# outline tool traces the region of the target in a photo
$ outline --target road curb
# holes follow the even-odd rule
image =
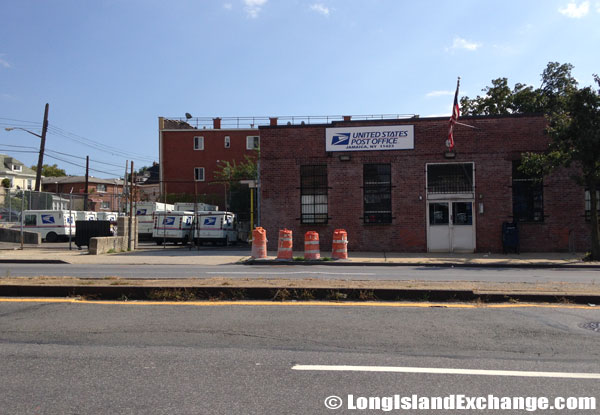
[[[0,263],[26,264],[70,264],[70,263],[63,260],[40,259],[39,260],[33,259],[0,259]]]
[[[316,265],[335,266],[388,266],[392,267],[399,266],[425,267],[440,268],[518,268],[541,269],[561,268],[572,269],[600,269],[600,265],[592,264],[569,264],[543,263],[539,264],[525,263],[466,263],[454,262],[450,263],[446,262],[411,262],[367,262],[339,260],[323,261],[286,261],[270,259],[250,259],[239,263],[246,265],[303,265],[312,266]]]
[[[342,288],[239,287],[232,286],[220,287],[124,286],[77,286],[0,285],[0,297],[83,297],[90,300],[148,300],[159,301],[234,300],[260,300],[283,301],[288,300],[305,301],[309,300],[346,301],[375,301],[392,302],[396,301],[459,302],[508,303],[506,302],[580,304],[600,304],[600,295],[575,294],[566,292],[558,293],[503,292],[494,293],[478,292],[474,290],[396,289]]]

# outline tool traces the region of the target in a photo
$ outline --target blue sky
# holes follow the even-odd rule
[[[20,131],[5,132],[4,127],[19,126],[40,133],[45,102],[50,103],[50,125],[47,146],[53,156],[83,166],[82,156],[90,155],[94,177],[122,177],[126,159],[134,160],[136,168],[158,160],[158,116],[181,117],[187,112],[200,117],[312,115],[415,114],[422,116],[449,115],[457,77],[461,77],[460,96],[475,96],[496,77],[507,77],[511,86],[518,82],[539,86],[541,73],[549,61],[574,64],[573,74],[583,87],[592,84],[592,73],[600,73],[600,1],[539,0],[521,1],[285,0],[36,0],[1,0],[0,9],[3,19],[0,32],[0,149],[33,166],[37,161],[38,138]],[[44,162],[56,163],[70,174],[83,174],[85,169],[48,156]]]

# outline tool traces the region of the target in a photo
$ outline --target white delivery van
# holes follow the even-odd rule
[[[47,242],[55,242],[61,239],[68,239],[69,233],[73,238],[75,235],[75,211],[72,211],[71,217],[68,210],[26,210],[23,214],[23,222],[24,230],[40,233],[43,240]],[[20,228],[20,225],[16,225],[12,228]]]
[[[116,212],[97,212],[97,220],[108,220],[108,221],[116,223],[117,221],[118,213]]]
[[[108,221],[110,222],[110,226],[111,232],[114,236],[118,233],[116,231],[117,229],[117,223],[118,213],[116,212],[97,212],[97,220],[100,221]]]
[[[165,212],[155,212],[154,217],[154,224],[152,238],[158,246],[164,242],[172,242],[176,244],[180,242],[184,244],[188,242],[192,236],[194,213],[187,211],[169,211]]]
[[[157,202],[134,202],[134,207],[138,221],[138,235],[139,239],[151,239],[153,234],[154,221],[156,212],[161,212],[177,210],[173,205]]]
[[[76,221],[90,221],[97,220],[97,213],[92,211],[73,211],[72,213],[75,215]]]
[[[173,210],[182,211],[217,211],[219,210],[217,205],[211,205],[204,203],[196,203],[196,204],[188,202],[176,202]]]
[[[197,225],[195,226],[194,239],[196,243],[209,242],[218,242],[227,245],[237,242],[237,231],[235,228],[235,215],[231,212],[212,212],[202,211],[196,213]]]

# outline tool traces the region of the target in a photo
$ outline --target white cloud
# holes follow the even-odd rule
[[[454,93],[454,91],[442,90],[438,90],[427,93],[426,96],[427,98],[443,96],[452,96]]]
[[[572,1],[574,2],[569,3],[565,8],[559,8],[558,11],[562,14],[570,18],[581,18],[587,15],[589,11],[590,5],[590,1],[584,1],[578,6],[576,2]]]
[[[459,37],[455,37],[453,41],[453,46],[452,44],[451,50],[460,49],[465,49],[470,51],[474,51],[481,47],[482,45],[481,43],[473,42]]]
[[[597,2],[596,5],[596,10],[599,14],[600,12],[600,2]]]
[[[245,10],[246,12],[250,18],[257,18],[262,8],[267,2],[269,0],[243,0],[245,5]]]
[[[233,7],[231,3],[224,3],[223,5],[224,9],[228,10],[232,10],[232,6]]]
[[[310,9],[325,16],[329,16],[330,12],[330,9],[324,5],[320,3],[315,3],[310,6]]]
[[[0,66],[3,66],[5,68],[10,68],[11,66],[9,62],[2,58],[3,55],[4,57],[4,54],[0,54]]]

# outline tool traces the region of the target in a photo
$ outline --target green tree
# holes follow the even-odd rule
[[[215,183],[222,183],[226,185],[228,189],[227,194],[229,209],[235,212],[250,211],[249,201],[250,199],[248,186],[240,184],[240,180],[255,180],[258,174],[257,165],[257,160],[259,156],[258,151],[256,156],[244,156],[244,161],[239,163],[226,161],[222,161],[217,170],[214,171]]]
[[[4,178],[1,183],[2,187],[6,188],[4,189],[8,189],[12,186],[11,185],[10,179],[6,178]]]
[[[554,102],[549,102],[548,130],[551,140],[547,153],[541,154],[526,153],[523,158],[522,170],[531,174],[544,175],[561,166],[567,167],[574,166],[578,172],[572,177],[577,183],[586,187],[590,191],[591,209],[591,220],[590,224],[591,240],[591,260],[600,260],[600,239],[597,208],[598,204],[596,193],[600,185],[600,77],[593,75],[599,88],[598,92],[591,87],[579,89],[564,85],[548,86],[554,90],[550,93]]]
[[[511,91],[507,78],[499,78],[492,80],[492,85],[481,90],[487,94],[483,96],[478,96],[472,99],[466,96],[460,99],[461,113],[465,115],[501,115],[521,113],[544,113],[548,114],[557,111],[563,108],[570,93],[577,89],[577,82],[571,74],[573,68],[572,64],[561,64],[557,62],[549,62],[541,75],[541,85],[538,89],[518,82]]]
[[[57,164],[49,165],[47,164],[43,164],[42,169],[42,175],[45,177],[60,177],[65,176],[67,175],[65,170],[58,167]],[[37,172],[37,165],[32,165],[31,169]]]

